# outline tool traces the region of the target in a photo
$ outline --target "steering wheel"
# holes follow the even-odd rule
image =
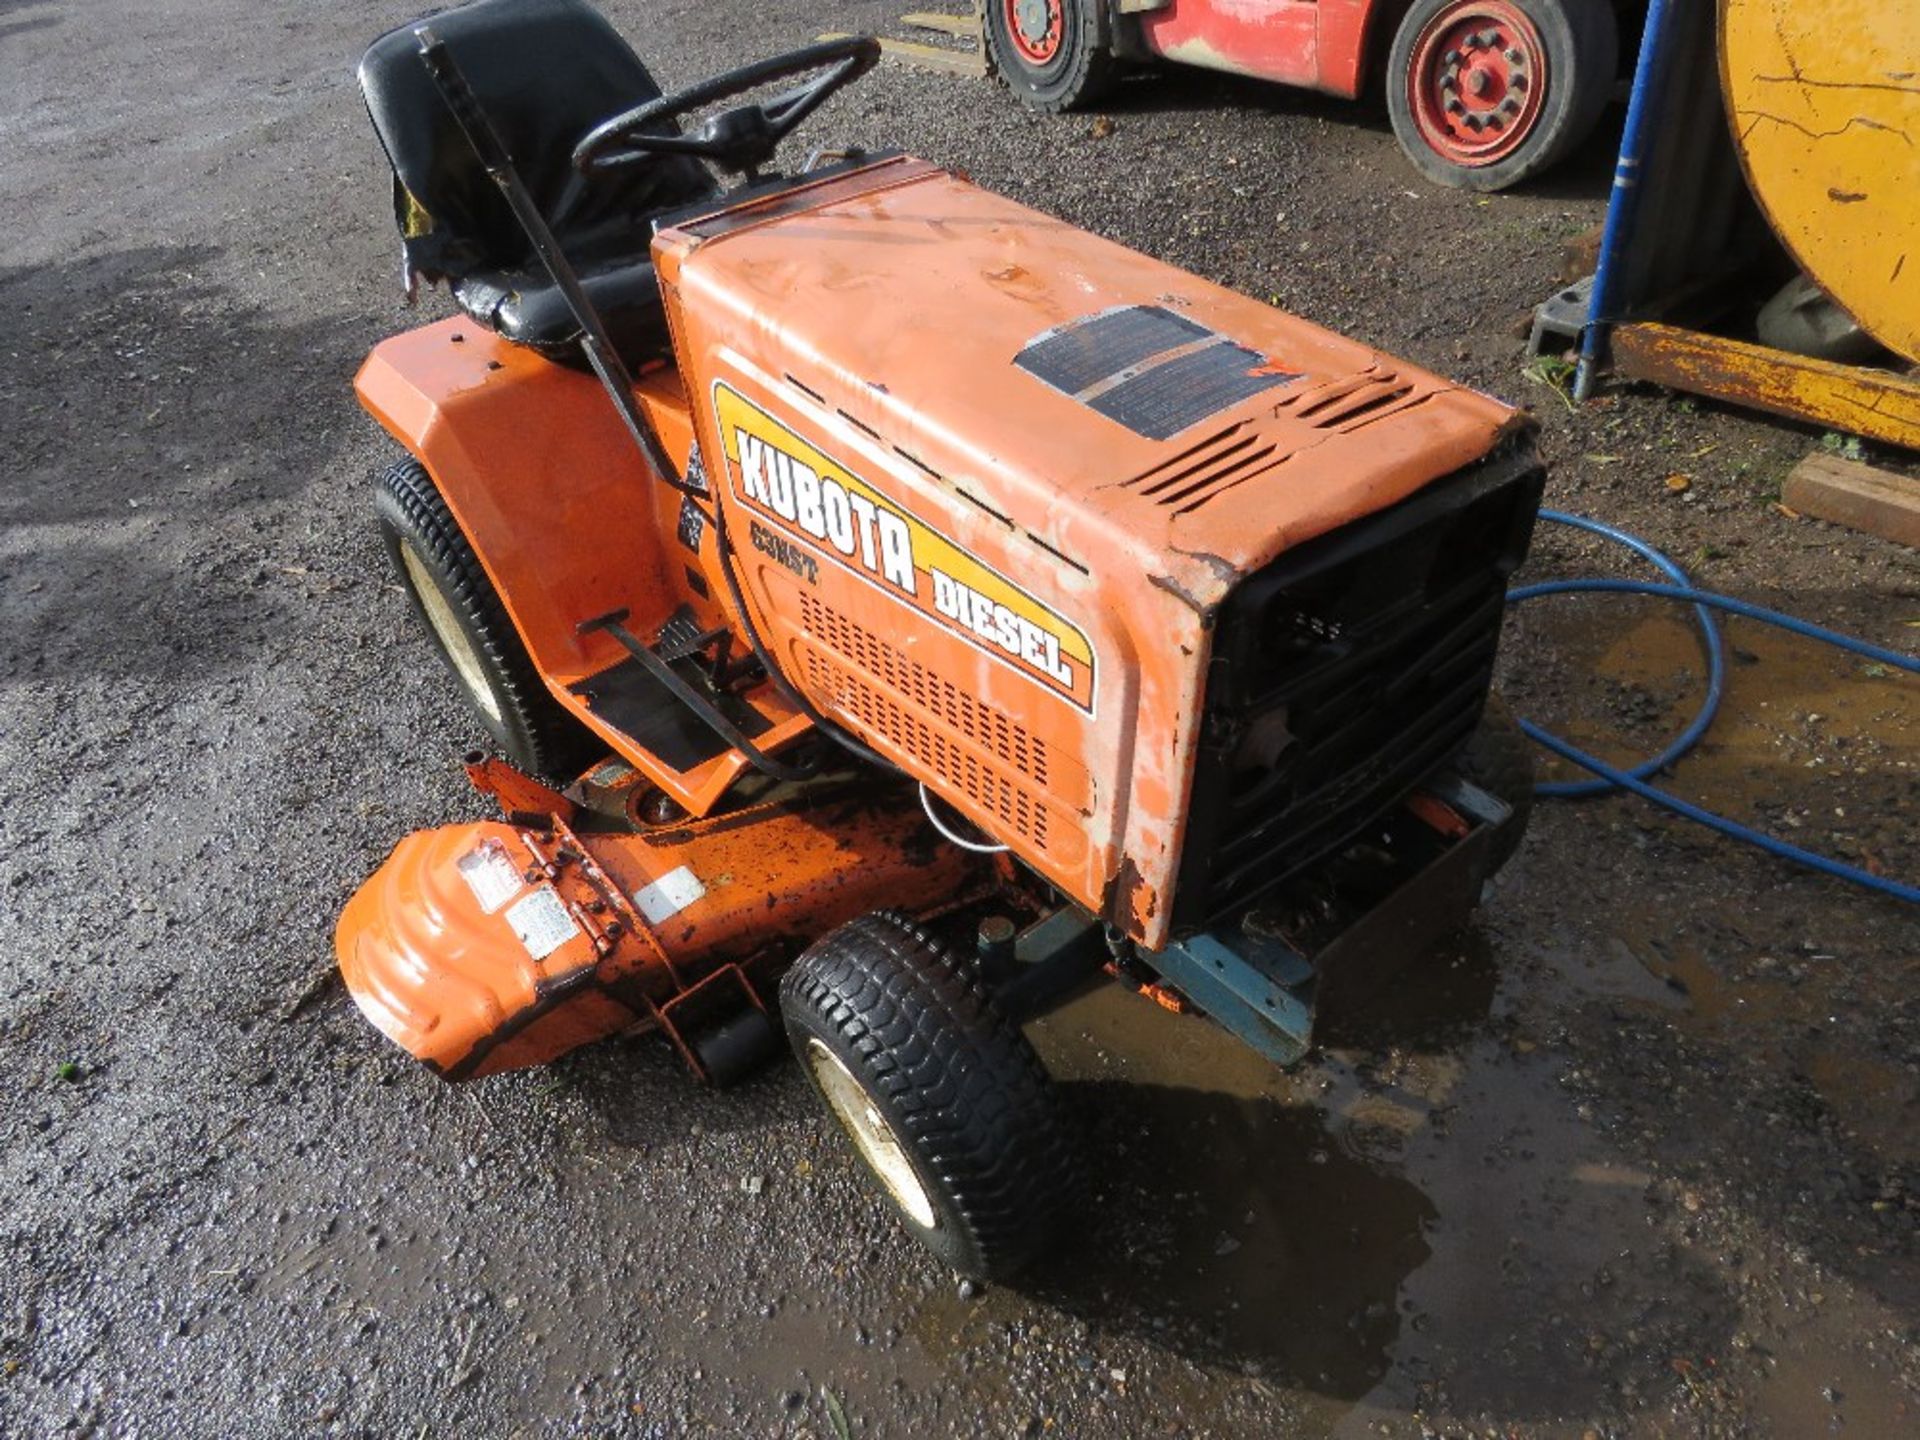
[[[743,67],[622,113],[593,128],[577,145],[572,156],[575,167],[585,176],[601,175],[663,155],[690,155],[753,180],[781,142],[828,97],[872,69],[882,54],[877,40],[851,37],[819,44]],[[815,77],[768,100],[721,110],[685,134],[668,122],[764,85],[798,76]]]

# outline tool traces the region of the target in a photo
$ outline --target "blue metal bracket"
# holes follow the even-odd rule
[[[1309,1047],[1314,1015],[1312,1000],[1314,970],[1311,962],[1280,940],[1251,936],[1242,931],[1224,937],[1208,932],[1177,942],[1150,957],[1154,968],[1218,1023],[1277,1064],[1288,1067],[1300,1059]]]

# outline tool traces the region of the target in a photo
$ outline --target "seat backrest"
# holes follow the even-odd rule
[[[583,0],[476,0],[427,19],[460,67],[563,248],[617,220],[640,226],[651,212],[704,199],[717,187],[699,162],[676,156],[588,181],[570,164],[573,147],[593,125],[661,95],[645,66],[608,22]],[[411,268],[430,280],[457,280],[474,271],[518,268],[531,260],[531,245],[428,74],[411,24],[383,35],[368,50],[358,70],[368,109],[395,173],[395,209]],[[632,238],[644,246],[644,230]]]

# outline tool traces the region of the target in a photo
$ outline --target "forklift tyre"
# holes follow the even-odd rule
[[[1103,0],[981,0],[984,11],[983,31],[989,64],[1019,100],[1033,108],[1056,113],[1076,108],[1103,96],[1116,81],[1122,63],[1109,47],[1103,31]]]
[[[1504,190],[1558,163],[1590,135],[1614,90],[1618,67],[1618,32],[1613,0],[1413,0],[1392,39],[1386,64],[1385,87],[1390,121],[1403,151],[1426,178],[1442,186],[1484,192]]]
[[[972,1278],[1004,1279],[1050,1242],[1073,1207],[1079,1171],[1060,1102],[1033,1047],[990,996],[975,968],[897,912],[882,911],[846,923],[811,946],[788,971],[781,986],[781,1007],[791,1042],[812,1084],[847,1134],[876,1184],[898,1209],[909,1231],[952,1269]]]
[[[1499,694],[1490,694],[1478,727],[1451,760],[1451,767],[1468,782],[1488,792],[1508,806],[1511,814],[1491,837],[1487,873],[1488,879],[1502,869],[1519,849],[1530,819],[1535,783],[1532,745]]]
[[[386,548],[415,609],[479,719],[510,761],[529,773],[568,778],[588,756],[587,733],[547,692],[496,592],[428,472],[410,456],[390,465],[376,476],[375,510]]]

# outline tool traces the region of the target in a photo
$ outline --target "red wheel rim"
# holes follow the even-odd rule
[[[1486,167],[1512,154],[1530,137],[1540,117],[1549,77],[1546,48],[1532,21],[1509,0],[1461,0],[1432,17],[1415,40],[1405,81],[1409,108],[1424,142],[1447,162],[1464,167]]]
[[[1063,0],[1002,0],[1005,24],[1014,48],[1023,60],[1035,66],[1043,66],[1053,61],[1060,53],[1064,37]]]

